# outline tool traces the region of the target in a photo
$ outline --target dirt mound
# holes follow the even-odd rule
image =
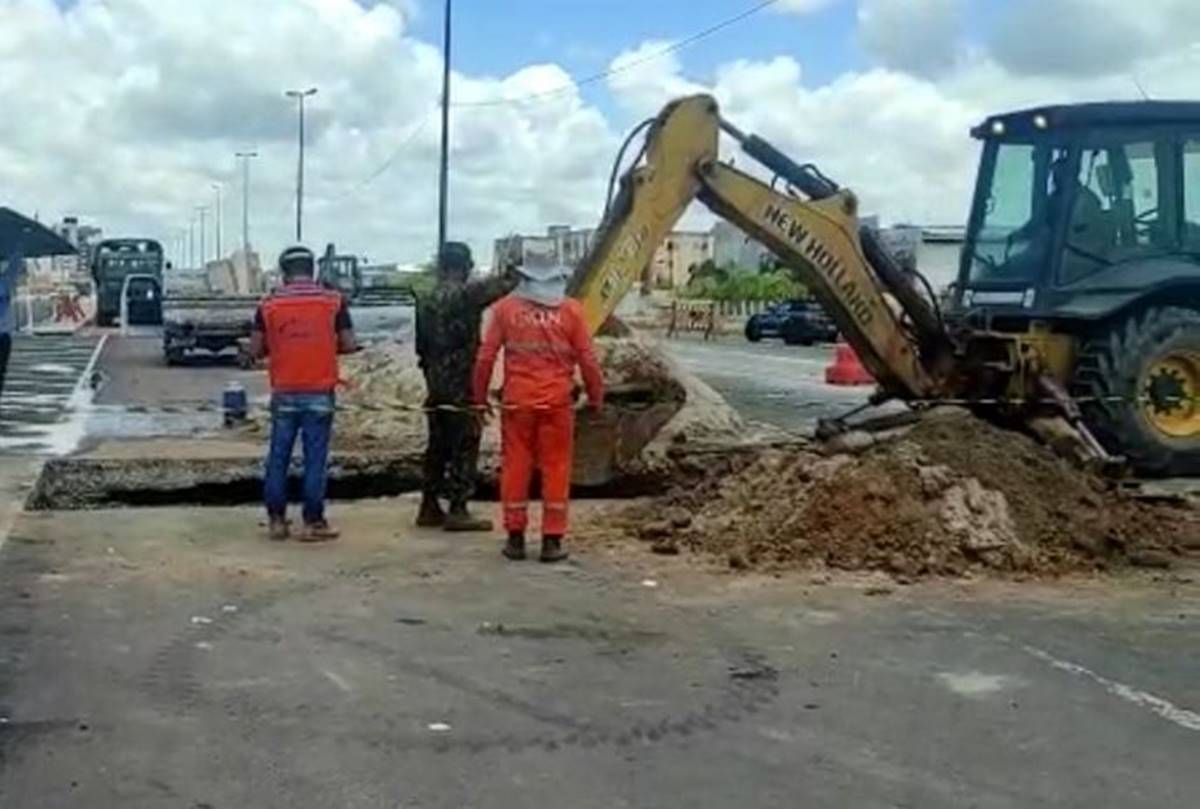
[[[658,502],[631,510],[622,524],[666,554],[683,548],[723,558],[732,568],[820,567],[860,570],[883,570],[905,576],[958,575],[970,570],[1053,575],[1126,561],[1154,561],[1169,557],[1178,541],[1200,525],[1191,509],[1148,504],[1117,496],[1100,480],[1073,467],[1027,437],[994,427],[960,411],[932,416],[901,437],[854,455],[823,456],[808,450],[778,450],[726,464],[725,469],[701,474]]]
[[[344,383],[338,394],[339,404],[346,408],[338,414],[334,434],[335,447],[342,450],[419,448],[424,441],[426,428],[422,410],[427,388],[411,347],[397,342],[377,343],[341,360],[340,375]],[[698,378],[672,361],[659,344],[636,335],[596,338],[595,345],[608,390],[615,395],[636,387],[639,396],[654,402],[683,401],[683,406],[653,442],[659,448],[683,441],[737,440],[745,434],[746,425],[722,397]],[[499,452],[499,424],[494,420],[485,430],[482,445],[485,456]],[[247,429],[261,433],[266,427],[265,416],[258,417]],[[502,362],[498,362],[493,388],[502,382]]]

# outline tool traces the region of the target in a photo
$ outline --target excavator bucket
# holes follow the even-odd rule
[[[643,450],[683,407],[686,397],[681,385],[676,394],[665,394],[660,386],[634,384],[609,389],[603,411],[598,414],[582,411],[576,421],[574,463],[572,481],[577,486],[600,486],[610,483],[619,476],[634,471]]]

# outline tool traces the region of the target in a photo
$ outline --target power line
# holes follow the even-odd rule
[[[328,202],[338,202],[364,189],[388,171],[408,148],[426,129],[436,108],[430,108],[418,120],[416,125],[411,130],[400,142],[396,148],[388,158],[363,179],[346,191]]]
[[[676,42],[660,50],[635,60],[581,78],[560,87],[516,97],[467,102],[457,102],[450,105],[455,108],[475,108],[501,106],[556,96],[583,86],[592,84],[633,69],[641,65],[674,53],[711,36],[777,4],[781,0],[763,0],[754,6],[737,15],[726,19]]]

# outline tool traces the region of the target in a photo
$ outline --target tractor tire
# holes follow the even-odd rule
[[[751,320],[752,321],[747,322],[745,329],[745,336],[748,341],[752,343],[759,343],[762,339],[762,334],[759,326]]]
[[[1110,453],[1124,457],[1136,474],[1149,477],[1188,476],[1200,474],[1200,311],[1176,307],[1152,307],[1111,325],[1107,332],[1095,335],[1083,344],[1075,370],[1071,393],[1079,400],[1086,424]]]

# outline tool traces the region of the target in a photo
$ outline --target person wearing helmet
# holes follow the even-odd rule
[[[448,531],[489,531],[492,527],[491,521],[474,517],[467,506],[475,490],[481,425],[470,407],[470,388],[484,310],[515,287],[515,281],[509,273],[471,280],[474,264],[470,248],[462,242],[447,242],[440,252],[436,268],[437,278],[434,290],[418,296],[416,312],[416,350],[426,383],[428,439],[425,457],[423,496],[417,519],[418,527],[440,527]],[[448,512],[442,509],[440,498],[447,500]]]
[[[338,376],[338,355],[356,351],[356,341],[345,298],[315,282],[315,259],[310,249],[298,245],[285,249],[278,262],[284,285],[267,297],[257,309],[249,350],[256,359],[267,357],[271,390],[271,434],[264,476],[264,497],[269,520],[269,534],[273,540],[286,540],[290,534],[286,517],[288,469],[297,435],[301,437],[304,453],[303,491],[304,495],[302,541],[318,542],[336,539],[339,533],[328,524],[324,514],[328,460]]]
[[[473,379],[473,398],[478,405],[484,405],[498,352],[504,350],[503,411],[501,417],[501,493],[504,527],[509,536],[502,553],[511,560],[524,559],[530,482],[535,468],[541,473],[542,513],[541,562],[552,563],[568,558],[561,544],[568,525],[568,506],[573,458],[575,371],[581,371],[590,407],[597,413],[603,405],[604,383],[580,303],[565,296],[568,272],[551,253],[542,253],[529,244],[518,271],[521,277],[519,287],[494,306]]]

